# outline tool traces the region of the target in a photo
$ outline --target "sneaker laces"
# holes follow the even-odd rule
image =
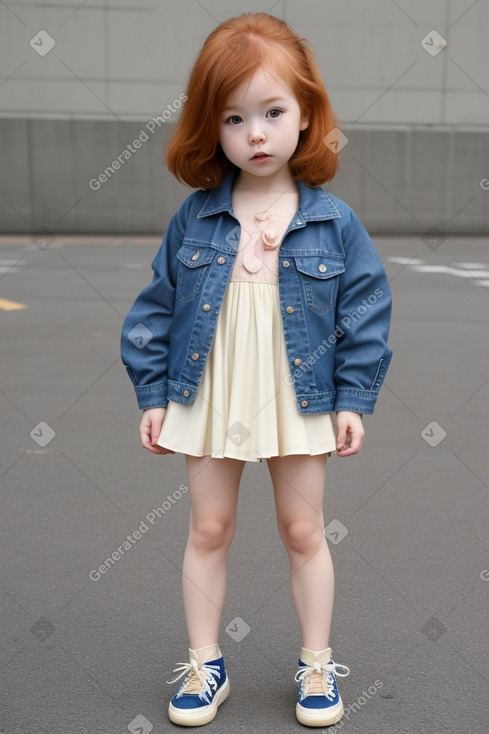
[[[296,682],[301,683],[301,698],[305,698],[309,695],[325,695],[329,700],[333,700],[335,694],[334,685],[335,681],[333,673],[341,677],[346,677],[350,672],[349,667],[333,662],[321,665],[317,660],[312,666],[309,665],[301,666],[295,676]]]
[[[217,688],[217,682],[214,676],[221,677],[219,665],[208,665],[206,662],[200,665],[194,660],[188,663],[178,663],[173,672],[181,671],[176,677],[166,682],[170,684],[175,682],[184,676],[187,676],[178,694],[179,696],[185,694],[197,694],[206,701],[210,702],[212,694]]]

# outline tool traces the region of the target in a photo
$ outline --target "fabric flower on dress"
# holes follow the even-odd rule
[[[265,250],[271,250],[275,249],[279,246],[277,229],[270,225],[270,217],[264,212],[259,212],[254,216],[260,222],[259,229],[262,236],[257,238],[254,244],[250,243],[245,250],[243,258],[243,266],[250,272],[254,273],[259,271],[263,265],[263,257]]]
[[[275,227],[270,227],[262,232],[262,237],[264,245],[266,249],[274,249],[278,246],[277,239],[277,231]]]

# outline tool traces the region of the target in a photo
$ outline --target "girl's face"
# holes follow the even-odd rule
[[[269,182],[289,184],[292,179],[287,165],[297,146],[300,131],[308,127],[308,120],[302,119],[299,105],[289,86],[277,77],[260,69],[254,75],[251,80],[247,80],[237,87],[227,100],[219,124],[219,141],[227,159],[241,169],[242,177],[249,178],[251,183],[258,178],[270,177]]]

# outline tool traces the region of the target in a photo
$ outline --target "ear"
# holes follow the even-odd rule
[[[300,127],[300,131],[305,130],[309,125],[309,119],[307,118],[302,118],[301,120]]]

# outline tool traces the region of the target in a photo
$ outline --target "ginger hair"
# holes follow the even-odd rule
[[[209,189],[218,186],[224,173],[232,165],[225,156],[219,143],[219,124],[228,96],[244,81],[250,79],[259,68],[272,74],[290,87],[300,107],[302,117],[309,120],[308,128],[300,132],[297,148],[289,162],[289,170],[294,179],[300,179],[312,187],[316,187],[333,178],[339,165],[339,156],[322,141],[333,128],[339,128],[339,122],[331,106],[314,54],[307,41],[301,37],[283,20],[262,12],[245,14],[224,21],[211,32],[198,55],[190,74],[187,90],[187,97],[175,129],[165,148],[165,157],[168,168],[177,179],[195,188]]]

